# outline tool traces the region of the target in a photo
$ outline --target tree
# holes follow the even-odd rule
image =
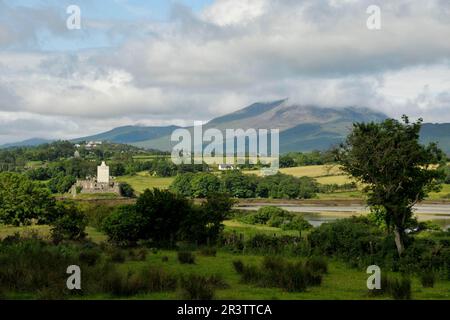
[[[434,169],[432,165],[440,162],[443,157],[443,153],[434,143],[424,146],[419,143],[419,135],[422,121],[421,119],[415,123],[410,123],[409,118],[403,115],[403,123],[393,119],[388,119],[381,123],[355,123],[351,132],[344,143],[336,151],[337,159],[342,166],[344,171],[350,174],[365,185],[364,191],[368,194],[368,205],[384,208],[386,224],[389,230],[393,231],[398,254],[402,254],[405,247],[405,226],[412,217],[412,209],[415,204],[424,199],[429,191],[436,190],[438,186],[437,181],[442,173],[438,170]]]
[[[179,195],[170,192],[166,190],[153,189],[152,191],[148,189],[138,197],[136,204],[136,212],[144,217],[147,221],[144,233],[145,238],[149,238],[156,242],[156,243],[173,245],[176,239],[181,223],[189,213],[192,206],[190,202]]]
[[[81,240],[86,236],[85,229],[87,225],[87,221],[86,217],[77,206],[74,202],[58,202],[56,206],[57,213],[58,217],[55,221],[51,222],[52,227],[51,230],[51,234],[53,239],[64,240],[62,239],[75,240]]]
[[[69,191],[72,186],[76,183],[76,178],[70,175],[66,175],[62,172],[61,172],[51,179],[50,180],[48,184],[49,189],[54,193],[65,193]]]
[[[125,182],[121,182],[119,186],[120,186],[120,192],[121,196],[130,198],[134,198],[135,196],[135,191],[130,184],[129,184]]]
[[[14,173],[5,172],[0,174],[0,222],[6,224],[11,224],[16,226],[23,225],[30,225],[34,219],[42,223],[48,222],[55,213],[55,201],[51,196],[50,191],[39,183],[30,180],[25,175]]]
[[[222,184],[222,188],[227,192],[233,197],[238,198],[250,198],[255,196],[255,192],[257,185],[256,176],[252,175],[246,175],[239,171],[229,171],[222,174],[221,180]]]
[[[191,182],[191,186],[194,197],[199,198],[205,198],[209,194],[218,192],[220,188],[220,182],[219,178],[215,175],[210,173],[199,173],[194,176]]]
[[[199,206],[192,206],[187,215],[181,221],[179,235],[183,240],[187,240],[199,244],[208,244],[215,243],[217,240],[224,227],[223,222],[227,217],[232,207],[235,202],[227,194],[217,193],[209,195],[206,201]]]
[[[196,174],[192,173],[188,172],[189,173],[178,174],[172,183],[169,188],[172,192],[177,193],[185,197],[192,197],[193,195],[192,189],[191,187],[191,183],[195,175]]]
[[[110,241],[120,244],[135,244],[137,241],[146,238],[145,231],[148,221],[144,216],[136,211],[136,205],[123,205],[125,206],[120,206],[115,209],[112,214],[105,218],[102,224],[102,230],[107,234]]]

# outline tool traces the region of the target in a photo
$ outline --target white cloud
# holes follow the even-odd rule
[[[264,14],[269,8],[270,4],[270,0],[218,0],[203,11],[202,16],[205,20],[216,24],[220,26],[225,26],[243,24],[250,22]]]
[[[382,9],[382,30],[370,31],[366,29],[367,7],[372,1],[309,0],[303,1],[285,0],[218,0],[198,15],[177,6],[170,22],[121,23],[113,27],[110,21],[86,21],[84,25],[106,31],[111,38],[126,38],[119,48],[54,53],[29,50],[28,45],[21,49],[10,50],[35,38],[28,28],[6,40],[4,29],[9,31],[14,24],[9,18],[5,24],[0,18],[0,44],[8,42],[8,50],[0,48],[0,111],[27,114],[27,121],[35,117],[37,124],[53,117],[55,121],[55,135],[64,135],[64,131],[57,131],[58,124],[68,121],[78,127],[67,125],[73,135],[85,132],[93,133],[119,125],[134,123],[168,123],[189,124],[194,120],[207,120],[261,100],[265,101],[289,97],[291,102],[329,106],[367,106],[396,117],[404,113],[424,117],[426,121],[450,121],[450,43],[448,39],[450,32],[450,3],[440,0],[421,2],[379,0],[378,4]],[[37,10],[20,13],[19,25],[29,14],[34,26],[39,27]],[[58,33],[57,19],[52,17],[50,27]],[[4,126],[15,121],[4,116]]]

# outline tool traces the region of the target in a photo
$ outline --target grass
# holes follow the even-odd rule
[[[245,264],[260,265],[264,258],[263,256],[234,254],[223,250],[218,250],[216,256],[202,255],[200,251],[194,251],[196,258],[195,264],[179,264],[176,250],[159,250],[149,252],[143,261],[131,260],[116,264],[120,272],[126,273],[131,272],[137,272],[148,267],[159,268],[172,275],[188,277],[192,275],[211,277],[220,276],[227,285],[216,290],[215,299],[242,300],[272,300],[276,299],[291,300],[316,299],[321,300],[333,300],[388,299],[388,296],[372,297],[367,293],[366,282],[368,276],[365,269],[351,269],[342,262],[334,260],[328,261],[328,273],[324,275],[321,286],[310,287],[304,292],[289,293],[280,288],[266,287],[243,283],[239,274],[234,270],[233,261],[240,260]],[[436,281],[434,288],[423,288],[419,278],[413,278],[412,287],[412,299],[450,299],[450,281]],[[233,221],[226,221],[226,231],[235,230],[244,231],[248,235],[255,233],[287,233],[279,229],[262,226],[252,226]],[[0,237],[19,232],[35,231],[44,235],[49,233],[49,226],[12,227],[8,226],[0,226]],[[159,300],[178,299],[182,298],[179,291],[171,291],[136,295],[128,298],[133,299],[146,299]],[[87,234],[96,242],[101,242],[106,240],[105,236],[92,228],[87,228]],[[79,297],[83,299],[108,299],[112,296],[105,294]],[[18,296],[17,298],[34,298],[33,293],[29,295]],[[285,258],[295,263],[300,258]]]
[[[280,173],[291,175],[298,177],[306,176],[308,177],[312,177],[316,178],[317,177],[332,176],[343,175],[343,173],[338,166],[324,165],[313,165],[309,166],[304,166],[288,168],[284,168],[280,169]]]
[[[450,200],[450,184],[444,184],[443,186],[442,184],[442,189],[438,192],[432,192],[430,193],[428,198],[427,199],[433,200],[437,200],[446,199]]]
[[[324,275],[321,286],[308,288],[306,292],[294,293],[289,293],[278,288],[263,288],[253,285],[245,284],[240,281],[240,277],[233,268],[232,262],[238,258],[247,264],[261,264],[263,256],[249,255],[238,255],[218,250],[216,257],[212,257],[197,255],[196,264],[192,265],[180,264],[177,259],[177,253],[173,251],[167,251],[163,250],[149,255],[145,262],[128,261],[120,266],[124,272],[141,268],[146,265],[161,267],[168,272],[186,276],[190,274],[208,276],[221,275],[229,288],[218,289],[215,295],[216,299],[243,300],[254,300],[259,299],[266,300],[281,299],[292,300],[311,299],[328,300],[359,299],[374,299],[367,294],[366,280],[368,276],[364,270],[350,269],[342,262],[330,261],[328,274]],[[450,282],[437,282],[434,288],[422,288],[419,279],[413,279],[412,290],[413,299],[450,299]],[[176,291],[141,295],[133,298],[140,299],[180,299],[179,295]],[[168,262],[163,262],[163,256],[168,257]],[[385,300],[388,297],[380,297]]]
[[[0,239],[4,239],[5,237],[13,235],[16,233],[23,235],[27,235],[36,234],[41,237],[45,239],[49,239],[50,235],[50,226],[46,225],[38,225],[15,227],[16,226],[0,225]],[[107,240],[107,236],[101,232],[91,227],[86,227],[87,238],[92,240],[94,242],[99,243],[103,242]]]
[[[174,177],[156,177],[151,175],[146,171],[140,172],[138,174],[130,176],[123,176],[116,179],[119,182],[125,182],[130,184],[134,189],[136,191],[140,193],[147,189],[147,188],[152,189],[152,188],[167,189],[170,185],[174,179]]]
[[[275,235],[289,235],[300,236],[299,232],[294,230],[289,230],[285,231],[279,228],[276,228],[263,225],[255,225],[247,224],[240,222],[236,220],[228,220],[224,221],[225,231],[233,232],[234,231],[238,233],[243,233],[247,237],[251,237],[257,234]]]

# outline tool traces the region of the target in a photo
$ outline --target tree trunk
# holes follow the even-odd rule
[[[395,241],[397,249],[399,256],[401,256],[404,250],[403,235],[403,230],[402,230],[397,227],[394,228]]]

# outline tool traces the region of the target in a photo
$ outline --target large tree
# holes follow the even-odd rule
[[[55,200],[51,196],[50,191],[39,183],[32,181],[24,175],[16,173],[5,172],[0,174],[0,223],[10,224],[18,226],[31,224],[33,220],[43,223],[51,221],[55,213]]]
[[[351,132],[347,138],[346,142],[341,145],[337,152],[338,160],[345,171],[363,183],[365,191],[368,197],[368,205],[384,208],[386,223],[395,236],[395,241],[399,256],[405,250],[405,226],[412,217],[414,205],[425,198],[428,192],[439,187],[437,181],[440,175],[440,171],[436,169],[433,165],[443,160],[443,152],[433,143],[426,146],[420,144],[419,137],[422,119],[414,123],[410,122],[407,116],[403,116],[403,123],[393,119],[388,119],[380,123],[355,123]]]

